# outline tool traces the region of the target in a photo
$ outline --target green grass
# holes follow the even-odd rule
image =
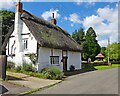
[[[104,65],[98,66],[94,66],[95,69],[99,70],[103,70],[107,69],[120,67],[120,64],[112,64],[112,66]]]

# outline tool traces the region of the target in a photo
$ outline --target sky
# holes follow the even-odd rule
[[[97,0],[97,3],[96,0],[88,0],[90,1],[85,0],[85,2],[82,2],[83,0],[82,1],[78,0],[69,2],[66,0],[66,2],[60,1],[62,2],[54,2],[54,0],[49,0],[49,2],[41,2],[37,0],[24,0],[22,1],[23,5],[23,9],[33,14],[50,22],[50,20],[53,12],[54,14],[55,12],[55,17],[57,21],[57,26],[58,26],[65,30],[70,34],[71,34],[76,30],[83,28],[85,32],[87,31],[89,27],[93,27],[97,35],[97,38],[96,38],[101,47],[106,47],[108,44],[108,38],[110,38],[110,43],[118,42],[118,4],[117,0],[115,3],[115,0],[110,2],[104,0],[104,2],[100,2],[103,0]],[[1,2],[0,5],[0,10],[7,10],[16,12],[15,11],[15,2],[12,2],[15,0],[8,0],[5,2]],[[58,1],[60,0],[55,0]],[[36,1],[38,2],[35,2]]]

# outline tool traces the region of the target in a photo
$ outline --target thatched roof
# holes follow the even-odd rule
[[[39,46],[43,47],[52,48],[65,50],[74,51],[81,51],[82,49],[79,44],[70,37],[69,33],[68,33],[64,30],[59,27],[48,22],[44,20],[33,15],[26,11],[23,11],[22,15],[21,13],[21,18],[26,25],[37,41],[39,45]],[[6,45],[6,41],[5,41],[3,45],[5,46]],[[9,36],[8,37],[7,35],[6,39],[7,41]],[[11,35],[11,31],[10,33],[7,34]],[[13,30],[12,31],[13,33]]]
[[[105,56],[101,53],[100,53],[95,57],[98,58],[104,58]]]

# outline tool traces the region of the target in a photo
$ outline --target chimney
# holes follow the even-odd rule
[[[54,13],[52,13],[52,17],[51,22],[52,24],[56,25],[56,19],[54,17]]]
[[[16,3],[16,12],[18,12],[22,13],[22,2],[21,4],[20,0],[19,1],[19,2]]]

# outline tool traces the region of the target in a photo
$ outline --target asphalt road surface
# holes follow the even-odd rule
[[[49,88],[42,90],[39,91],[32,94],[118,94],[118,68],[112,68],[114,69],[110,69],[99,71],[94,71],[80,74],[72,76],[69,76],[66,80],[61,83]]]

